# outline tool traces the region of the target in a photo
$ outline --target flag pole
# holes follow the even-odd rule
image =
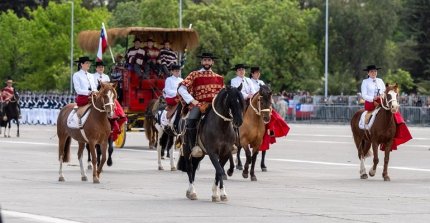
[[[112,58],[113,63],[115,63],[115,61],[110,45],[108,41],[107,31],[105,27],[104,23],[102,23],[102,26],[105,33],[104,33],[107,43],[107,44],[109,48],[110,53]]]

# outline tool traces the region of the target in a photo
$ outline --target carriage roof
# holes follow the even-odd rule
[[[108,40],[108,45],[114,45],[116,41],[120,38],[128,37],[130,35],[134,35],[135,37],[139,37],[143,42],[148,38],[152,38],[156,43],[161,43],[165,40],[169,40],[172,49],[176,51],[184,51],[184,49],[193,49],[198,46],[199,38],[197,33],[195,30],[186,28],[169,28],[147,27],[127,27],[123,28],[112,28],[107,30]],[[87,30],[79,33],[78,38],[79,45],[82,50],[92,53],[96,53],[98,48],[99,41],[100,35],[100,30]]]

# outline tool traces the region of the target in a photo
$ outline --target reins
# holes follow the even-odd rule
[[[215,107],[215,104],[214,103],[218,95],[218,94],[216,95],[215,96],[212,101],[212,106],[213,110],[217,116],[218,116],[225,121],[230,122],[234,121],[233,120],[231,112],[229,113],[231,114],[229,114],[231,118],[228,118],[224,116],[217,111]]]
[[[263,109],[261,109],[261,97],[262,97],[258,92],[257,94],[256,94],[252,97],[250,99],[250,105],[251,107],[258,116],[261,116],[261,113],[264,112],[271,112],[272,110],[271,108]],[[257,100],[258,100],[257,104],[258,102],[258,109],[253,106],[252,101],[254,97],[258,97]],[[257,95],[258,93],[258,96]]]
[[[106,109],[101,109],[96,106],[94,102],[95,101],[94,99],[94,95],[96,94],[91,94],[91,102],[93,107],[98,111],[102,113],[104,112],[108,112],[107,111]],[[105,108],[107,106],[114,106],[115,104],[114,102],[110,103],[106,103],[105,105],[104,100],[104,98],[102,98],[103,108]],[[114,95],[116,95],[115,89],[111,89],[114,91]],[[98,98],[98,97],[99,96],[95,97]]]

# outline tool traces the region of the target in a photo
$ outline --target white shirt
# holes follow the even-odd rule
[[[242,88],[241,92],[245,100],[246,99],[247,99],[257,92],[254,87],[250,78],[246,77],[240,78],[242,77],[237,76],[231,80],[231,86],[236,88],[240,86],[240,84],[242,84]]]
[[[97,87],[95,83],[94,84],[94,79],[92,74],[81,69],[81,70],[73,74],[73,81],[75,92],[79,95],[91,95],[89,94],[93,91],[97,91]]]
[[[178,92],[184,101],[188,104],[189,104],[194,100],[193,96],[189,93],[186,86],[182,85],[178,88]],[[207,71],[203,68],[202,68],[198,71]],[[208,71],[212,71],[211,69]]]
[[[180,77],[176,77],[173,75],[169,77],[168,77],[165,82],[165,87],[163,91],[164,93],[164,97],[167,98],[172,98],[176,97],[178,90],[178,88],[179,84],[184,80]]]
[[[109,76],[103,73],[102,74],[96,73],[94,73],[93,76],[95,84],[98,88],[99,84],[99,81],[104,83],[106,82],[110,82],[110,80]]]
[[[374,97],[378,95],[383,95],[385,91],[385,85],[382,79],[378,78],[373,79],[369,77],[370,78],[365,79],[362,81],[361,90],[362,97],[367,101],[369,102],[373,102]]]
[[[261,80],[257,80],[252,78],[250,79],[253,86],[257,93],[259,91],[260,87],[260,85],[265,85],[265,83]]]

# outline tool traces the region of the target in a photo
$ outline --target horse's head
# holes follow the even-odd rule
[[[398,112],[400,106],[398,100],[398,86],[397,82],[395,85],[389,85],[387,82],[386,86],[385,95],[383,100],[382,105],[386,110],[390,110],[393,114],[394,113]]]
[[[259,92],[252,97],[250,104],[251,107],[257,115],[261,116],[264,122],[264,123],[268,123],[270,120],[272,108],[272,92],[269,86],[265,85],[261,85],[260,88]]]
[[[233,124],[236,128],[242,125],[243,121],[244,101],[241,91],[237,88],[229,86],[226,86],[225,88],[220,91],[220,93],[224,91],[225,96],[223,102],[223,106],[228,109],[232,119]]]
[[[96,100],[94,102],[95,108],[101,112],[106,112],[108,116],[108,118],[112,118],[114,115],[115,104],[114,101],[116,99],[117,95],[115,89],[115,84],[105,83],[100,83],[101,87],[94,100]]]

